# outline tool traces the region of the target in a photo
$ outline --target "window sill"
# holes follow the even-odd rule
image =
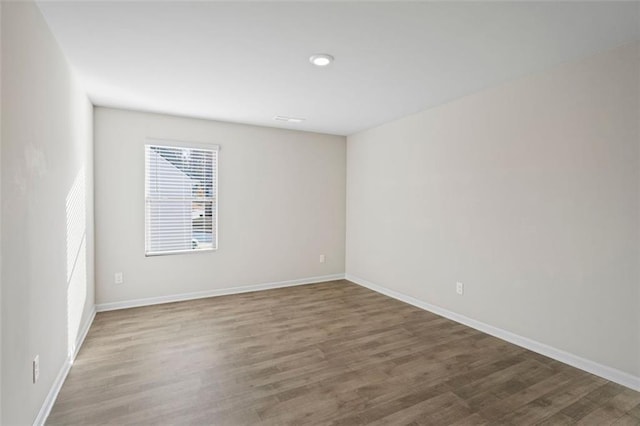
[[[153,257],[170,255],[191,254],[199,253],[214,252],[218,250],[217,248],[207,248],[203,249],[182,250],[158,252],[145,253],[145,257]]]

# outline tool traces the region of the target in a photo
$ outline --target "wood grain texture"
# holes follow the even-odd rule
[[[295,424],[348,425],[428,425],[535,424],[640,425],[640,397],[639,393],[343,280],[333,282],[99,313],[52,410],[47,424],[58,425],[118,424],[269,425]]]

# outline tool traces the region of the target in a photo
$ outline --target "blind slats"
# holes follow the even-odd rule
[[[217,150],[146,144],[145,149],[145,220],[146,224],[145,249],[147,255],[165,254],[217,249]]]

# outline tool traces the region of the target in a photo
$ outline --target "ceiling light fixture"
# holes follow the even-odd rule
[[[334,57],[332,55],[326,54],[313,54],[309,59],[311,63],[317,66],[322,67],[328,66],[330,63],[334,61]]]

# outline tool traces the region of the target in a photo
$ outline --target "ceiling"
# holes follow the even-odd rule
[[[640,2],[275,2],[39,2],[40,7],[60,45],[83,82],[93,104],[342,135],[351,134],[418,111],[433,107],[491,86],[635,40],[640,39]],[[308,60],[313,53],[331,53],[336,61],[325,69],[312,66]],[[306,118],[303,123],[274,122],[275,115]]]

